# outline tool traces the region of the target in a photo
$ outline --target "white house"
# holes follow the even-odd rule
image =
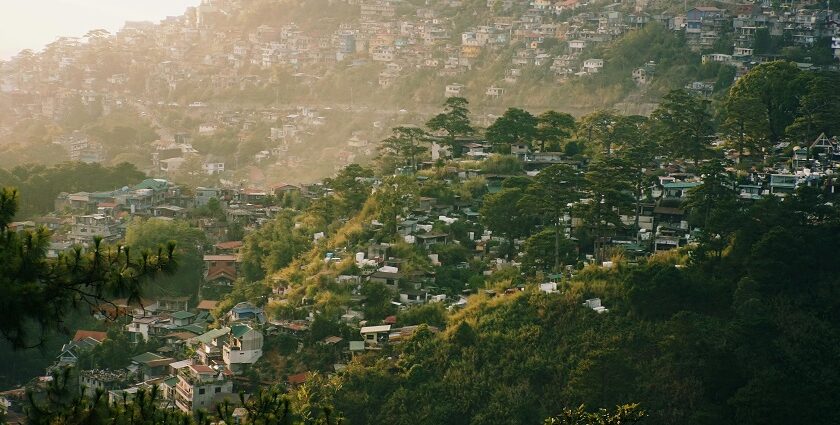
[[[602,306],[601,299],[599,298],[594,298],[588,299],[582,305],[591,309],[600,314],[610,311],[606,307]]]
[[[391,330],[391,325],[382,325],[378,326],[367,326],[361,328],[360,333],[364,341],[366,347],[378,345],[386,340]]]
[[[210,175],[219,174],[225,171],[225,162],[217,162],[210,160],[212,161],[207,161],[202,164],[202,169],[206,174]]]
[[[134,317],[131,323],[126,325],[126,331],[133,335],[131,339],[135,342],[148,341],[151,327],[160,321],[160,317],[150,316],[145,317]]]
[[[587,73],[595,73],[599,72],[604,65],[603,59],[599,59],[591,58],[593,59],[588,59],[584,61],[582,70]]]
[[[583,51],[586,47],[586,41],[582,40],[570,40],[568,41],[569,51],[572,53],[579,53]]]
[[[486,91],[486,95],[492,98],[497,98],[505,94],[505,89],[494,85],[495,86],[490,86]]]
[[[233,385],[229,371],[217,371],[209,366],[193,364],[181,371],[178,376],[179,381],[176,386],[175,403],[180,410],[186,413],[191,413],[200,409],[205,410],[211,410],[214,397],[223,394],[231,394],[233,390]]]
[[[445,91],[445,97],[456,97],[461,96],[464,85],[458,83],[454,83],[446,86]]]
[[[199,126],[198,131],[200,135],[202,135],[207,136],[212,135],[217,131],[217,127],[215,124],[211,123],[205,123],[200,125]]]
[[[228,341],[223,346],[222,354],[225,364],[232,368],[236,365],[247,364],[254,364],[262,356],[263,336],[261,332],[246,324],[237,324],[232,326]]]

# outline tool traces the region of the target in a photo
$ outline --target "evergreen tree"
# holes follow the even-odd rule
[[[45,329],[61,329],[65,315],[72,309],[83,307],[97,309],[102,304],[108,304],[110,298],[119,296],[128,298],[129,302],[139,302],[141,283],[151,277],[160,273],[173,271],[176,265],[175,244],[171,243],[135,254],[126,246],[107,247],[97,238],[85,254],[79,246],[70,254],[60,256],[52,261],[45,257],[50,233],[44,228],[31,232],[16,232],[8,228],[17,210],[17,192],[11,189],[1,189],[0,194],[0,309],[4,312],[0,317],[0,334],[18,348],[40,343]]]
[[[526,190],[526,194],[520,202],[523,208],[527,206],[534,209],[544,219],[543,223],[554,227],[555,238],[554,249],[554,271],[559,270],[561,254],[560,249],[562,226],[561,222],[565,214],[569,214],[573,203],[580,199],[584,182],[583,176],[575,169],[567,165],[557,164],[540,171]]]
[[[415,169],[417,168],[417,157],[427,151],[427,148],[423,145],[428,142],[428,135],[424,130],[418,127],[401,126],[393,129],[393,134],[381,142],[380,149],[385,150],[398,157],[403,165],[408,165]]]
[[[527,111],[517,108],[509,108],[503,115],[495,120],[486,130],[486,136],[488,141],[494,145],[499,152],[503,152],[512,145],[523,144],[530,145],[537,136],[537,126],[538,122],[537,118]]]
[[[775,61],[758,65],[740,79],[736,83],[730,90],[729,97],[737,99],[741,98],[758,99],[764,110],[760,116],[766,119],[765,123],[770,142],[774,144],[779,142],[784,135],[785,129],[794,121],[801,97],[806,87],[802,80],[802,74],[793,62]]]
[[[682,89],[677,89],[667,93],[657,108],[651,115],[653,129],[661,144],[674,159],[691,159],[696,164],[708,155],[710,146],[714,133],[714,129],[709,109],[709,102]]]
[[[446,142],[451,148],[455,149],[455,141],[456,137],[469,135],[474,133],[474,129],[471,124],[469,116],[468,100],[462,97],[448,97],[444,103],[444,111],[430,119],[425,125],[432,131],[442,131],[446,133]]]
[[[575,132],[576,124],[574,117],[567,113],[561,113],[551,110],[541,113],[537,118],[537,133],[536,137],[540,144],[540,150],[545,151],[547,142],[551,146],[559,146],[560,142],[570,137]]]

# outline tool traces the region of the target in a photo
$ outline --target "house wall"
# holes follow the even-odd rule
[[[176,405],[183,411],[187,413],[193,412],[201,409],[210,411],[213,398],[216,394],[225,393],[232,393],[233,389],[232,381],[228,380],[220,381],[215,380],[207,382],[198,382],[191,384],[183,377],[179,377],[179,381],[176,387]]]

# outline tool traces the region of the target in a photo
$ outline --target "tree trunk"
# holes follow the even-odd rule
[[[560,268],[560,262],[559,258],[560,256],[559,252],[560,240],[560,234],[561,228],[560,230],[559,219],[558,222],[555,226],[555,232],[554,261],[554,269],[555,273],[559,272]]]
[[[516,239],[512,236],[509,236],[508,241],[507,255],[506,257],[508,261],[511,261],[514,251],[514,239]]]
[[[637,182],[635,197],[635,212],[634,225],[636,232],[636,238],[637,244],[639,241],[639,232],[640,228],[639,224],[640,216],[641,187],[641,182]]]

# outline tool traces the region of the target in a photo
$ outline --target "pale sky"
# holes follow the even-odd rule
[[[167,16],[182,14],[187,7],[199,4],[201,0],[0,0],[0,60],[8,58],[27,48],[37,51],[60,36],[83,36],[89,29],[104,28],[113,33],[121,27],[125,21],[159,21]]]

